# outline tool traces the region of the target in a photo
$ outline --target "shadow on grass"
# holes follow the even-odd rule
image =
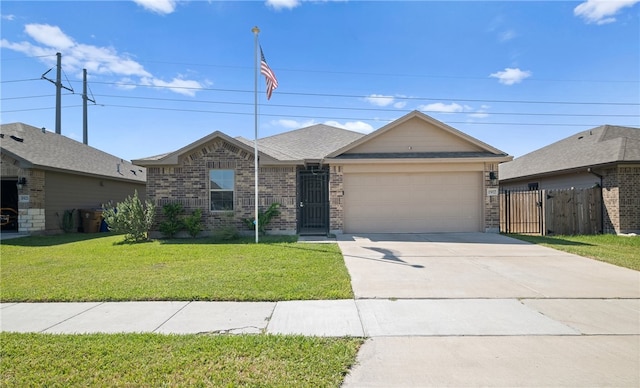
[[[41,247],[61,245],[78,242],[114,236],[117,234],[106,232],[99,233],[71,233],[47,236],[29,236],[5,240],[2,241],[1,245],[28,247]]]
[[[255,237],[251,236],[252,237],[242,237],[230,240],[225,240],[212,237],[202,238],[185,238],[163,239],[156,240],[161,244],[171,244],[180,245],[197,244],[201,245],[208,244],[214,245],[225,244],[231,244],[244,245],[255,244]],[[298,238],[297,236],[263,236],[259,238],[259,244],[269,244],[292,243],[297,242]]]
[[[568,246],[596,246],[592,244],[564,239],[563,237],[537,236],[524,235],[514,234],[507,234],[507,236],[511,237],[532,243],[537,244],[544,244]]]

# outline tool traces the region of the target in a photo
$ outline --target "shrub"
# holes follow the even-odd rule
[[[183,220],[179,218],[180,215],[183,211],[183,206],[179,203],[170,203],[163,206],[163,213],[167,219],[159,224],[159,228],[165,237],[169,238],[173,238],[177,232],[183,228],[184,224]]]
[[[155,205],[147,200],[144,205],[139,198],[136,190],[133,197],[129,196],[122,202],[118,203],[115,206],[110,202],[102,207],[104,208],[103,216],[108,227],[113,232],[125,234],[125,241],[130,242],[140,242],[148,239],[148,232],[153,224],[155,213]]]
[[[75,209],[70,209],[72,210],[65,210],[63,214],[62,219],[60,223],[60,226],[66,234],[67,233],[72,232],[75,224],[73,217],[73,215],[75,211]]]
[[[258,210],[258,227],[259,233],[263,235],[266,234],[266,228],[273,218],[280,214],[279,210],[280,204],[278,203],[272,203],[266,211]],[[255,231],[255,225],[254,218],[245,218],[243,220],[247,227]]]
[[[226,241],[234,240],[239,238],[240,234],[234,222],[235,215],[233,211],[228,211],[223,214],[220,227],[216,228],[214,232],[214,237],[219,240]]]
[[[197,236],[202,230],[202,209],[197,209],[189,216],[185,217],[183,221],[184,225],[187,230],[188,234],[193,238],[197,237]]]

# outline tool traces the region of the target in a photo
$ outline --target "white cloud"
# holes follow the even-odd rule
[[[308,127],[317,124],[314,120],[300,121],[288,119],[281,119],[277,120],[271,121],[271,125],[283,127],[287,129],[298,129]]]
[[[393,104],[394,108],[400,109],[404,108],[407,104],[406,101],[399,101]]]
[[[507,85],[511,85],[519,83],[523,80],[531,76],[533,74],[529,71],[523,71],[518,68],[505,68],[505,70],[490,74],[490,77],[497,78],[500,83]]]
[[[390,105],[394,102],[394,98],[393,96],[389,96],[377,94],[372,94],[366,97],[365,98],[365,102],[366,101],[373,105],[383,107]]]
[[[348,122],[342,123],[335,121],[327,121],[323,124],[335,127],[353,131],[363,133],[369,133],[373,131],[373,127],[369,124],[361,121]]]
[[[486,111],[491,107],[488,105],[483,105],[473,113],[471,113],[470,112],[469,117],[476,118],[485,118],[489,116],[489,113]]]
[[[125,55],[118,53],[113,47],[103,47],[78,43],[73,38],[68,36],[58,27],[45,24],[27,24],[25,28],[25,33],[34,40],[36,44],[29,42],[10,42],[5,39],[0,40],[0,47],[20,52],[32,56],[36,56],[50,66],[55,66],[56,58],[51,55],[52,49],[62,53],[64,70],[73,73],[79,73],[85,67],[90,75],[111,75],[126,78],[127,83],[136,83],[135,76],[142,85],[165,87],[174,92],[189,96],[194,96],[198,88],[203,86],[202,82],[186,79],[182,76],[175,77],[169,82],[155,76],[145,69],[143,65]],[[120,88],[134,88],[131,84]]]
[[[1,19],[5,20],[12,21],[15,19],[15,15],[11,14],[2,14],[1,17]]]
[[[266,5],[276,10],[285,9],[292,9],[300,5],[302,1],[298,0],[266,0]]]
[[[174,12],[176,7],[177,1],[175,0],[132,0],[137,4],[149,11],[160,14],[169,14]]]
[[[506,42],[511,40],[517,37],[517,33],[513,30],[508,30],[499,34],[499,38],[500,42]]]
[[[452,113],[461,112],[465,111],[468,107],[460,105],[456,103],[446,104],[438,102],[439,103],[434,103],[426,105],[419,105],[418,109],[425,112]]]
[[[588,23],[595,23],[599,25],[615,22],[617,20],[613,16],[619,12],[623,8],[632,6],[640,2],[640,0],[587,0],[587,1],[578,5],[574,10],[574,15],[583,18]]]

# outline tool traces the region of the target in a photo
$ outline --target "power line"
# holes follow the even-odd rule
[[[367,98],[379,99],[392,97],[396,100],[412,100],[462,102],[493,103],[535,104],[572,105],[593,105],[616,106],[640,106],[640,102],[607,102],[585,101],[552,101],[530,100],[509,100],[487,99],[454,98],[434,97],[386,96],[339,94],[299,92],[291,92],[281,91],[277,93],[283,95],[322,97],[352,98],[363,99]],[[132,83],[96,81],[92,81],[93,84],[99,84],[121,86],[129,86],[159,89],[175,89],[199,91],[207,91],[237,93],[253,93],[253,90],[241,89],[233,89],[194,87],[166,86],[162,86]],[[2,82],[17,82],[37,80],[40,79],[23,79],[25,80],[1,81]],[[71,83],[80,81],[72,81]]]
[[[452,114],[476,114],[499,115],[530,116],[545,116],[568,117],[640,117],[640,114],[583,114],[561,113],[535,113],[505,112],[461,111],[455,112],[445,112]],[[253,106],[253,103],[222,101],[200,100],[193,100],[166,98],[149,97],[112,95],[98,94],[99,97],[128,99],[145,100],[175,102],[182,102],[192,104],[211,104],[230,105]],[[317,109],[338,110],[361,111],[392,112],[402,113],[407,111],[400,109],[378,108],[363,108],[330,106],[298,105],[278,104],[274,104],[270,103],[262,106],[267,107],[292,108]],[[426,113],[446,113],[438,110],[420,110]]]

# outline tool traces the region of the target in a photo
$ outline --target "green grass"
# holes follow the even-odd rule
[[[111,334],[66,335],[0,333],[0,387],[48,386],[106,386],[150,387],[173,386],[229,387],[246,386],[279,387],[339,387],[350,367],[363,340],[351,338],[320,338],[314,337],[255,335],[223,336],[138,334]]]
[[[517,235],[508,235],[511,237],[563,251],[594,259],[616,265],[636,270],[640,270],[640,237],[635,237],[619,236],[611,234],[605,234],[603,235],[561,236],[539,236]]]
[[[217,243],[208,239],[161,240],[138,244],[123,244],[121,235],[96,235],[68,234],[59,236],[29,237],[3,241],[0,247],[1,266],[0,271],[0,301],[5,302],[103,301],[175,300],[232,301],[267,301],[353,298],[350,279],[337,244],[304,244],[293,242],[296,238],[264,238],[260,244],[254,244],[251,238],[233,243]]]

